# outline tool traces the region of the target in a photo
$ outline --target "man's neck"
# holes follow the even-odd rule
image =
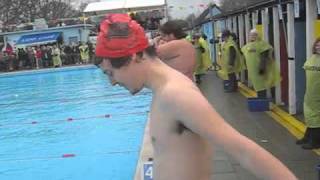
[[[145,76],[146,77],[145,82],[144,84],[146,88],[150,89],[154,92],[158,91],[166,82],[167,78],[165,75],[165,71],[166,72],[168,67],[162,62],[158,59],[159,58],[152,60],[147,60],[150,62],[146,62],[145,67],[147,68]]]

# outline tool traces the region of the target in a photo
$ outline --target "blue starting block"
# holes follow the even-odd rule
[[[247,103],[248,103],[248,107],[249,111],[254,112],[258,112],[269,111],[270,109],[270,100],[265,98],[248,98]]]

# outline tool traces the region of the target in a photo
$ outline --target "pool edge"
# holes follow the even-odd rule
[[[149,123],[150,119],[148,116],[147,122],[145,128],[143,140],[143,143],[140,151],[139,158],[136,168],[135,177],[134,175],[134,180],[140,180],[144,179],[142,177],[141,171],[142,172],[143,163],[148,161],[148,159],[153,157],[153,148],[151,144],[150,131],[150,126],[149,128],[150,121]]]
[[[18,71],[8,72],[0,73],[0,78],[3,77],[21,76],[22,75],[36,74],[49,73],[53,72],[68,71],[73,70],[88,69],[95,68],[95,65],[87,64],[89,65],[68,66],[66,67],[52,68],[38,69],[26,70]]]

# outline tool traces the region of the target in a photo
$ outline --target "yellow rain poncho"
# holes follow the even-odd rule
[[[195,42],[195,43],[194,47],[196,51],[196,64],[195,73],[193,74],[198,75],[205,74],[206,72],[206,71],[203,67],[202,51],[200,47],[199,41]]]
[[[192,38],[191,35],[187,35],[185,38],[187,41],[192,42]]]
[[[203,38],[200,38],[195,42],[196,54],[197,61],[195,73],[197,75],[205,74],[208,71],[211,66],[211,62],[209,52],[209,47],[207,43]]]
[[[244,61],[242,56],[235,42],[232,38],[233,37],[229,37],[226,41],[222,43],[221,48],[221,69],[219,72],[220,77],[224,80],[228,80],[228,74],[233,73],[238,73],[245,69]],[[229,63],[230,53],[230,48],[232,47],[235,49],[236,53],[236,58],[234,62],[234,64],[232,67]]]
[[[86,63],[88,62],[89,58],[89,49],[87,45],[81,45],[79,48],[80,52],[81,60]]]
[[[55,67],[58,66],[62,66],[62,63],[60,55],[61,53],[60,54],[60,49],[58,48],[54,48],[52,53],[53,57],[52,58],[53,62],[53,66]]]
[[[312,128],[319,128],[320,126],[320,55],[318,55],[314,54],[313,56],[306,61],[303,68],[305,69],[306,73],[306,90],[304,100],[304,114],[307,127]]]
[[[212,65],[212,63],[210,58],[210,54],[209,45],[207,41],[201,37],[199,39],[199,43],[202,48],[204,48],[205,51],[202,54],[202,67],[206,72]]]
[[[249,80],[251,81],[255,90],[256,91],[260,91],[271,88],[272,87],[278,84],[281,80],[280,73],[273,58],[273,49],[271,45],[264,41],[259,38],[258,39],[258,40],[254,42],[250,42],[242,48],[242,51],[245,57],[246,65],[247,65],[248,75]],[[259,74],[261,59],[261,53],[266,52],[264,51],[269,51],[268,57],[269,57],[266,63],[266,65],[265,72],[261,75]]]

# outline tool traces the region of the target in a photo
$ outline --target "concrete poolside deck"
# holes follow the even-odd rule
[[[290,168],[297,177],[302,180],[314,180],[318,179],[318,173],[315,168],[316,164],[320,164],[319,156],[312,151],[303,150],[301,147],[295,144],[295,137],[288,132],[287,130],[265,113],[253,113],[248,111],[246,104],[246,98],[239,93],[224,93],[223,88],[222,81],[216,77],[215,73],[211,72],[209,74],[203,77],[203,81],[200,88],[203,93],[214,107],[221,115],[224,119],[240,132],[254,141],[263,147],[274,155]],[[212,164],[212,180],[253,180],[258,179],[242,167],[220,148],[215,148],[215,155]],[[146,162],[152,155],[152,148],[150,142],[148,125],[146,128],[143,147],[141,153],[140,160],[137,169],[135,180],[140,180],[141,178],[140,174],[142,162]]]

